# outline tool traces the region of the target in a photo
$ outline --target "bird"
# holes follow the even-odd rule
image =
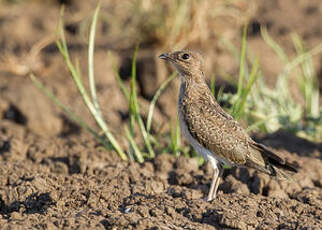
[[[158,57],[171,63],[180,75],[180,85],[178,103],[178,115],[181,132],[197,153],[210,163],[213,169],[213,173],[212,180],[207,198],[207,202],[216,199],[218,187],[223,173],[223,165],[249,167],[279,179],[290,179],[294,173],[298,171],[296,166],[288,162],[263,144],[255,142],[235,119],[230,115],[219,105],[206,82],[204,72],[204,63],[202,55],[198,52],[185,50],[166,53],[162,54]]]

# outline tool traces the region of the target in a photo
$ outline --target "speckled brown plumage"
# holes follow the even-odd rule
[[[242,127],[228,114],[224,111],[216,101],[205,81],[203,70],[203,60],[200,54],[189,51],[180,51],[167,54],[163,54],[159,57],[170,61],[177,69],[181,77],[181,82],[178,105],[178,111],[181,129],[183,134],[198,153],[211,162],[214,169],[214,176],[208,198],[209,201],[216,197],[216,193],[222,171],[222,164],[245,166],[251,167],[273,176],[281,178],[290,177],[287,171],[296,172],[296,169],[263,145],[259,144],[252,140]]]

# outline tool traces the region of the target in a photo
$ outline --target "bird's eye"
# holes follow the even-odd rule
[[[186,53],[185,52],[182,56],[182,59],[186,60],[190,58],[190,55]]]

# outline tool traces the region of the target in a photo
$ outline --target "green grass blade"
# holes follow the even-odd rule
[[[181,132],[179,122],[179,120],[178,113],[176,117],[175,131],[176,145],[178,150],[179,151],[181,144]],[[180,154],[178,151],[178,156]]]
[[[305,100],[306,106],[305,104],[306,111],[305,111],[307,116],[311,116],[316,118],[320,116],[319,107],[320,107],[319,102],[319,92],[317,80],[314,70],[313,60],[313,56],[308,53],[307,52],[304,46],[304,44],[301,38],[296,34],[292,34],[292,39],[298,55],[301,55],[306,53],[308,54],[308,58],[304,60],[301,64],[301,69],[303,74],[297,78],[299,84],[303,95]]]
[[[215,74],[212,74],[210,81],[210,88],[213,95],[215,96]]]
[[[155,157],[155,153],[152,147],[150,140],[150,135],[146,130],[142,119],[141,116],[137,116],[136,118],[137,118],[140,130],[143,137],[143,139],[148,150],[149,154],[149,158],[151,158]]]
[[[269,35],[266,27],[261,27],[261,34],[264,40],[276,53],[281,59],[284,63],[288,63],[289,61],[287,56],[283,49],[279,46],[277,42],[274,41],[270,35]]]
[[[61,53],[64,57],[66,59],[70,59],[68,50],[65,36],[64,29],[63,17],[64,13],[64,6],[62,6],[60,12],[60,16],[56,30],[56,43]]]
[[[136,47],[133,55],[132,64],[132,69],[131,78],[130,89],[129,102],[128,100],[129,106],[129,130],[126,130],[128,138],[130,142],[130,151],[132,156],[132,154],[136,155],[136,154],[139,150],[134,148],[136,147],[133,145],[135,144],[134,140],[135,130],[135,116],[136,110],[135,105],[136,87],[136,65],[135,67],[136,61],[136,57],[137,47]]]
[[[257,74],[259,70],[259,61],[260,60],[256,59],[252,67],[251,73],[249,79],[248,83],[247,84],[246,89],[247,95],[259,75]]]
[[[247,28],[247,24],[246,24],[243,29],[242,40],[241,54],[240,61],[240,67],[238,83],[238,88],[237,95],[240,96],[242,92],[243,87],[243,83],[245,74],[246,60],[246,50]]]
[[[225,87],[223,84],[219,89],[218,92],[216,100],[219,102],[221,99],[222,98]]]
[[[128,132],[127,130],[128,134],[127,133],[128,139],[130,135],[132,139],[134,136],[135,117],[135,114],[134,110],[135,110],[133,105],[133,101],[132,97],[133,99],[132,93],[130,94],[129,107],[129,129]],[[130,153],[131,155],[135,154],[133,145],[130,141]]]
[[[99,2],[95,10],[95,12],[93,16],[92,24],[91,24],[89,40],[88,53],[88,64],[89,78],[89,82],[90,88],[93,104],[95,108],[100,115],[102,114],[99,106],[97,98],[95,82],[94,73],[94,49],[95,39],[97,20],[100,8],[100,2]]]
[[[130,132],[127,127],[125,127],[125,131],[128,139],[134,152],[135,156],[139,163],[143,163],[144,161],[144,159],[141,152],[138,147],[134,140],[133,136]]]
[[[136,88],[136,59],[138,50],[138,46],[136,46],[133,56],[132,64],[132,68],[131,87],[131,97],[130,104],[132,108],[133,113],[138,124],[144,141],[149,153],[149,157],[152,158],[156,155],[152,147],[149,136],[150,136],[148,132],[147,131],[142,118],[140,114],[140,109],[139,104],[137,99]]]
[[[83,80],[82,73],[81,74],[79,59],[76,59],[75,62],[76,73],[79,77],[82,84],[83,84]]]
[[[170,147],[172,154],[176,157],[178,157],[179,156],[178,151],[178,145],[176,135],[176,121],[174,126],[172,121],[171,123],[170,132]]]
[[[245,107],[248,96],[251,89],[251,88],[259,75],[257,73],[259,68],[259,64],[258,59],[256,59],[252,67],[251,74],[250,74],[248,82],[245,88],[242,89],[240,97],[239,95],[236,96],[238,96],[237,100],[233,106],[232,112],[232,116],[236,119],[238,120],[244,112],[245,111]]]
[[[151,126],[153,114],[155,106],[156,103],[160,95],[163,91],[173,79],[177,76],[177,72],[175,72],[164,82],[163,82],[157,91],[154,95],[149,107],[148,115],[147,120],[147,132],[150,133]]]
[[[243,91],[241,99],[239,106],[239,108],[237,108],[237,114],[233,117],[238,120],[244,112],[245,110],[246,103],[249,93],[251,89],[251,88],[259,75],[257,73],[259,68],[259,64],[258,59],[256,59],[251,71],[251,73],[246,87]]]
[[[178,157],[182,151],[185,155],[185,156],[189,157],[189,154],[186,152],[182,150],[181,145],[181,135],[180,137],[181,130],[180,130],[178,114],[177,114],[175,122],[171,122],[170,127],[170,140],[169,147],[170,145],[170,150],[175,157]]]
[[[124,84],[118,72],[116,67],[114,65],[113,68],[117,81],[118,84],[122,92],[126,98],[128,102],[130,99],[130,94]]]
[[[173,124],[173,122],[171,122],[170,133],[170,139],[171,143],[170,143],[172,154],[177,157],[178,156],[177,153],[178,148],[177,145],[175,133],[175,128]]]
[[[303,62],[307,59],[318,54],[322,52],[322,43],[320,44],[309,51],[304,53],[303,54],[296,57],[285,66],[282,72],[283,74],[288,73],[293,69]]]
[[[129,103],[131,114],[134,116],[137,111],[139,110],[139,106],[137,106],[136,88],[136,59],[138,48],[138,46],[136,46],[134,52],[132,61],[131,74],[131,80],[130,97]]]

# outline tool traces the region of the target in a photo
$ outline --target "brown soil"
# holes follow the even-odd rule
[[[37,57],[27,53],[33,45],[54,33],[59,9],[56,3],[48,0],[45,5],[38,2],[13,4],[0,8],[0,50],[15,61],[13,67],[7,62],[5,66],[0,65],[0,229],[275,229],[319,229],[322,225],[322,143],[313,143],[284,132],[278,132],[269,136],[256,135],[257,140],[275,149],[289,160],[298,164],[300,168],[293,181],[278,181],[250,169],[236,168],[225,171],[223,181],[220,186],[218,199],[211,202],[204,202],[210,184],[212,172],[209,163],[199,167],[196,160],[183,157],[176,158],[168,154],[160,154],[154,159],[141,164],[122,161],[113,151],[107,152],[86,132],[69,119],[34,86],[26,75],[30,71],[35,72],[48,87],[86,121],[94,125],[80,98],[54,45],[49,45]],[[253,31],[250,38],[250,45],[260,52],[264,46],[260,41],[256,28],[257,22],[270,24],[269,31],[277,39],[285,43],[285,31],[296,31],[302,35],[310,48],[322,40],[321,27],[322,3],[318,1],[291,0],[267,1],[258,1],[258,8],[253,17]],[[119,139],[123,135],[116,130],[123,130],[123,123],[127,118],[127,103],[117,85],[110,62],[106,57],[106,49],[112,49],[117,63],[123,68],[122,78],[127,79],[131,53],[127,49],[121,49],[113,37],[104,41],[104,32],[100,33],[95,54],[95,66],[99,97],[105,117]],[[150,47],[143,47],[139,54],[138,65],[140,100],[144,106],[164,78],[166,70],[156,59],[158,53]],[[80,66],[86,66],[86,46],[72,33],[77,33],[76,19],[68,15],[87,11],[88,3],[77,4],[72,1],[63,1],[70,3],[67,16],[73,55],[82,57]],[[156,119],[159,123],[168,122],[175,112],[177,90],[174,82],[156,108]],[[277,57],[267,52],[262,62],[268,77],[280,72],[280,65],[269,62]],[[224,69],[236,65],[219,50],[215,66],[222,65]],[[285,48],[291,55],[293,51],[286,43]],[[287,15],[294,18],[287,23]],[[322,69],[317,60],[317,70]],[[145,87],[150,84],[156,88]]]

